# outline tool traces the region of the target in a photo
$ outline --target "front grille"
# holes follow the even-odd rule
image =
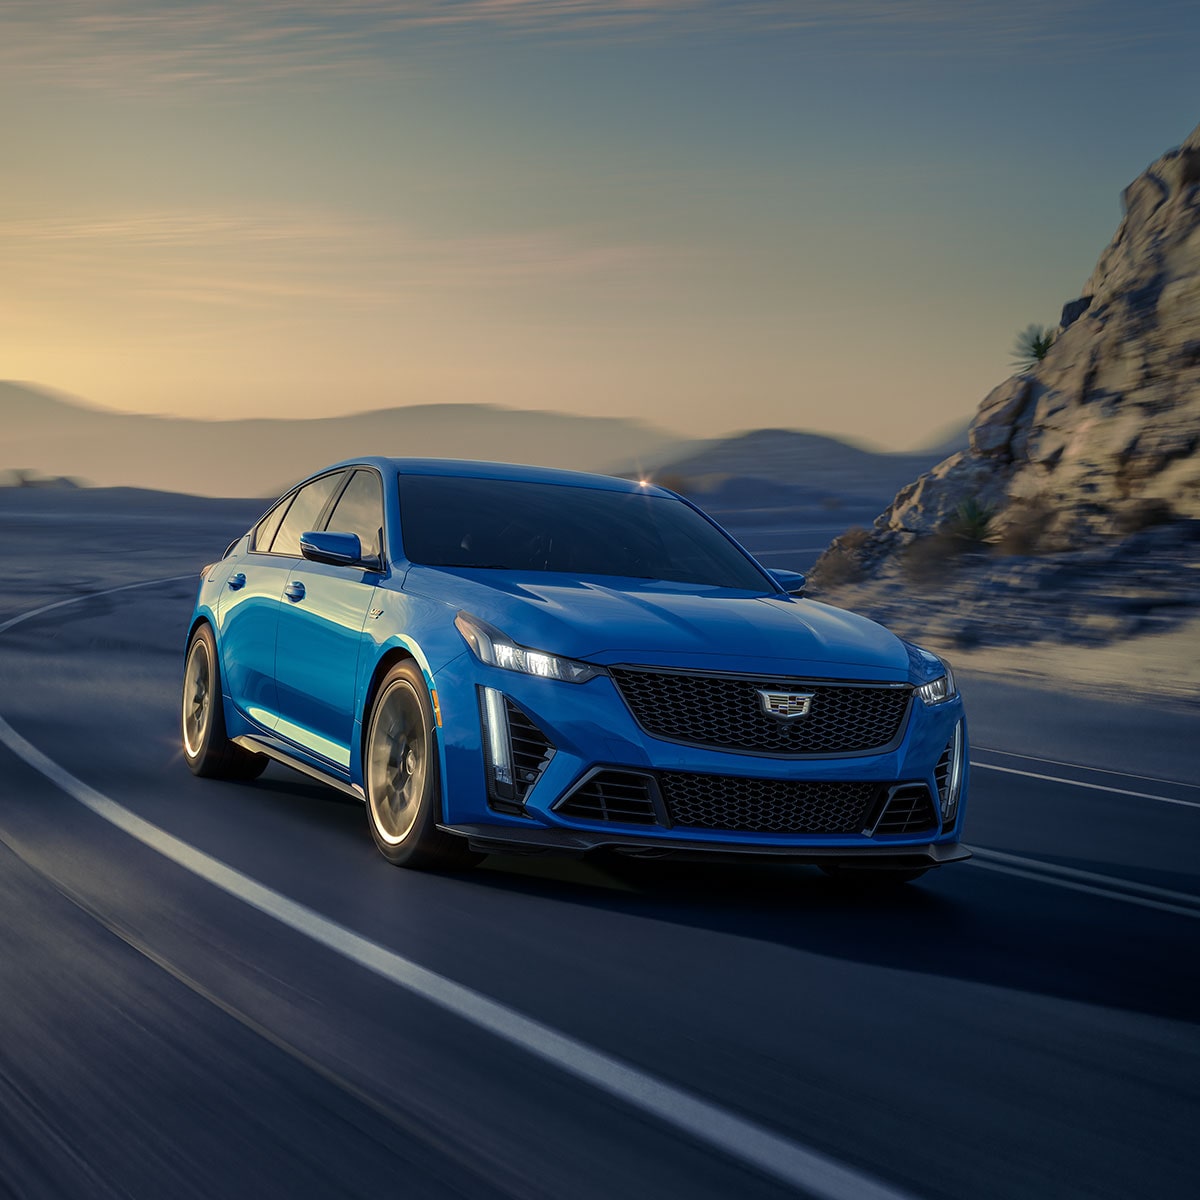
[[[523,801],[527,793],[539,777],[554,753],[554,749],[545,734],[514,704],[506,698],[506,702],[512,755],[515,798],[519,801]]]
[[[658,818],[653,797],[653,780],[649,775],[613,770],[596,772],[554,807],[564,816],[583,820],[644,825],[657,824]]]
[[[903,835],[926,831],[936,825],[938,819],[927,785],[914,784],[895,788],[893,793],[873,831],[874,836]]]
[[[636,720],[648,733],[667,740],[748,753],[782,756],[857,754],[880,750],[897,739],[910,701],[912,688],[811,682],[674,672],[670,673],[618,667],[609,671]],[[813,697],[807,715],[788,719],[772,716],[763,710],[759,689],[794,691]]]
[[[857,834],[863,831],[868,809],[880,789],[877,783],[789,781],[671,772],[657,776],[664,803],[672,824],[684,828],[787,834]]]

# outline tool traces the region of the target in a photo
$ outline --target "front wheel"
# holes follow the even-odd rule
[[[246,781],[257,778],[267,766],[268,757],[248,751],[230,741],[226,732],[216,641],[210,626],[202,623],[196,630],[189,644],[185,664],[182,704],[182,741],[185,760],[193,774],[204,777]]]
[[[407,661],[394,665],[380,685],[368,722],[364,751],[364,777],[369,825],[379,851],[394,865],[418,869],[452,869],[472,866],[483,857],[470,851],[466,841],[437,829],[442,803],[432,705],[421,673],[413,662]]]

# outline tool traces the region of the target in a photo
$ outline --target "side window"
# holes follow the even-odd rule
[[[329,531],[356,533],[360,539],[364,559],[379,559],[381,552],[381,535],[384,522],[382,488],[378,475],[374,471],[358,470],[336,503],[327,524]]]
[[[263,517],[255,528],[251,541],[251,548],[262,553],[268,550],[293,497],[287,496],[275,506]]]
[[[270,546],[270,553],[300,557],[300,537],[305,532],[313,530],[328,500],[344,479],[344,472],[336,472],[316,479],[298,490]]]

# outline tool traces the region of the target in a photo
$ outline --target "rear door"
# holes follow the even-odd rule
[[[344,470],[313,480],[282,499],[251,532],[248,551],[221,568],[228,573],[216,613],[220,627],[221,662],[224,684],[236,708],[263,728],[273,730],[278,720],[278,691],[276,683],[276,639],[279,614],[289,576],[296,559],[282,549],[292,545],[292,533],[298,525],[308,530],[321,517],[334,493],[346,477]],[[295,536],[295,556],[299,554],[298,532]]]
[[[376,586],[385,571],[383,531],[384,521],[382,479],[376,470],[358,467],[347,482],[322,526],[309,527],[358,534],[365,558],[374,560],[370,566],[343,567],[302,560],[292,564],[278,626],[276,661],[279,712],[278,733],[344,771],[349,770],[355,715],[355,698],[359,656]]]

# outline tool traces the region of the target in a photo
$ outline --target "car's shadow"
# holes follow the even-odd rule
[[[668,862],[561,862],[493,857],[469,878],[479,888],[512,891],[751,938],[841,959],[961,979],[1193,1022],[1200,1018],[1200,956],[1196,956],[1188,919],[956,864],[935,870],[918,882],[879,890],[852,889],[810,867],[771,863],[753,866]]]
[[[959,864],[938,868],[918,882],[875,891],[862,891],[825,877],[815,868],[769,862],[746,865],[622,859],[492,855],[474,870],[424,879],[423,885],[456,891],[455,905],[495,906],[503,894],[541,898],[551,905],[575,905],[714,931],[846,960],[958,979],[1193,1022],[1197,1021],[1200,959],[1191,948],[1189,919]],[[378,894],[412,879],[376,857],[359,800],[274,769],[252,785],[236,785],[242,805],[272,810],[271,823],[284,819],[316,855],[349,856],[381,873],[359,882]],[[1111,863],[1106,872],[1119,877],[1120,867]]]

